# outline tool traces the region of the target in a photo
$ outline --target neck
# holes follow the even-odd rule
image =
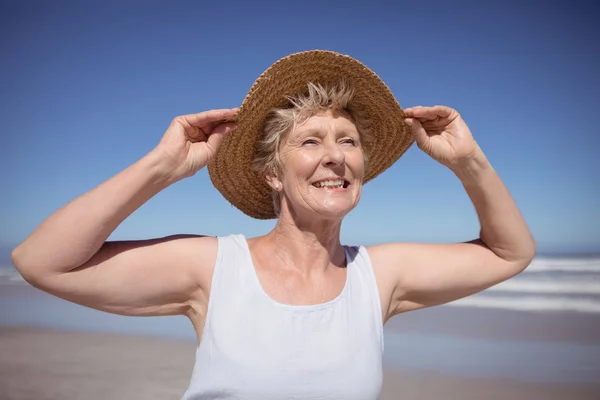
[[[282,212],[274,229],[264,237],[273,245],[273,256],[278,258],[287,268],[294,269],[307,276],[313,273],[322,273],[332,265],[342,266],[345,260],[345,256],[340,240],[341,220],[315,220],[303,221],[287,212]]]

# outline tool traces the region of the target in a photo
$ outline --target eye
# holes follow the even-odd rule
[[[346,138],[342,140],[343,145],[344,144],[348,144],[354,146],[358,145],[357,144],[357,141],[355,139],[351,138]]]
[[[302,142],[303,147],[305,145],[313,145],[317,144],[317,141],[314,139],[308,139]]]

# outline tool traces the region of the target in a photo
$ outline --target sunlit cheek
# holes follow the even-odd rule
[[[365,171],[365,164],[364,157],[361,151],[357,150],[350,153],[347,157],[347,165],[351,166],[354,177],[361,181]]]
[[[309,153],[302,153],[298,154],[294,161],[295,174],[299,180],[310,180],[313,176],[315,171],[320,164],[318,157]]]
[[[298,155],[297,159],[299,163],[304,166],[309,168],[313,167],[319,163],[319,159],[315,153],[307,151],[308,152],[303,152],[299,154]]]

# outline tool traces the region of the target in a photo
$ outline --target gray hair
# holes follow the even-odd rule
[[[289,103],[289,107],[284,107],[272,110],[267,118],[264,131],[261,139],[257,144],[253,161],[253,170],[263,176],[280,176],[282,165],[279,150],[291,131],[298,125],[317,113],[325,111],[345,111],[351,118],[357,129],[364,151],[365,163],[368,159],[368,146],[371,136],[368,126],[368,120],[362,110],[353,108],[352,100],[354,96],[354,90],[342,81],[338,84],[325,87],[320,84],[308,83],[308,93],[286,97]],[[281,200],[279,192],[272,190],[272,197],[275,214],[279,217]]]

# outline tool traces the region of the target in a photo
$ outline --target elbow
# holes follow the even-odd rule
[[[533,261],[537,252],[537,244],[534,238],[530,236],[530,238],[523,246],[518,257],[516,259],[515,263],[517,267],[519,273],[524,271]]]
[[[30,260],[27,260],[27,252],[22,245],[18,245],[11,253],[11,259],[13,264],[15,268],[23,278],[26,282],[35,287],[38,287],[40,279],[39,273],[37,273]]]
[[[528,245],[526,246],[525,257],[524,257],[527,262],[527,265],[532,262],[537,252],[537,243],[534,237],[530,235],[529,242],[528,240]]]
[[[20,244],[19,246],[12,250],[11,254],[11,258],[13,265],[23,278],[27,282],[31,284],[34,277],[32,273],[30,268],[26,268],[27,265],[24,259],[24,252]]]
[[[519,239],[503,245],[495,245],[497,246],[488,245],[484,239],[480,237],[479,242],[494,253],[500,259],[515,266],[515,267],[524,269],[534,260],[537,250],[537,244],[533,236],[529,235],[528,237]]]
[[[524,271],[532,262],[535,257],[537,250],[537,245],[535,239],[530,236],[529,238],[520,240],[512,244],[513,245],[500,248],[494,248],[487,246],[496,256],[500,260],[505,264],[508,269],[507,270],[511,276],[517,275]]]
[[[24,267],[23,256],[23,252],[21,248],[21,244],[11,251],[11,259],[14,266],[21,274]]]

